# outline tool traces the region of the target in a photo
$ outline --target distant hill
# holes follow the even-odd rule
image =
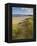
[[[27,15],[17,14],[12,15],[15,17],[20,16],[33,16],[31,15]]]

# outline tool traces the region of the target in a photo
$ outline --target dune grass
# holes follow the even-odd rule
[[[13,25],[12,32],[12,36],[13,38],[11,39],[31,39],[32,37],[32,30],[33,20],[32,16],[30,17],[29,17],[23,20],[24,21],[20,21],[18,20],[14,21],[12,25]]]

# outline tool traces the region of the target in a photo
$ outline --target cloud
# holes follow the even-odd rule
[[[24,10],[26,8],[21,8],[19,9]]]
[[[13,9],[13,12],[11,13],[16,14],[20,14],[29,15],[33,15],[33,8],[25,8],[27,7],[23,8],[17,7],[13,7],[12,11]]]

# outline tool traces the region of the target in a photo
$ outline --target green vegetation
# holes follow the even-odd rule
[[[19,24],[14,24],[13,27],[12,35],[13,39],[31,39],[32,37],[32,31],[33,19],[34,18],[30,17],[23,20],[24,21],[17,23]]]

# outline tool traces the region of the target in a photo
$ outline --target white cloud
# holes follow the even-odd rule
[[[26,8],[21,8],[23,10]]]

